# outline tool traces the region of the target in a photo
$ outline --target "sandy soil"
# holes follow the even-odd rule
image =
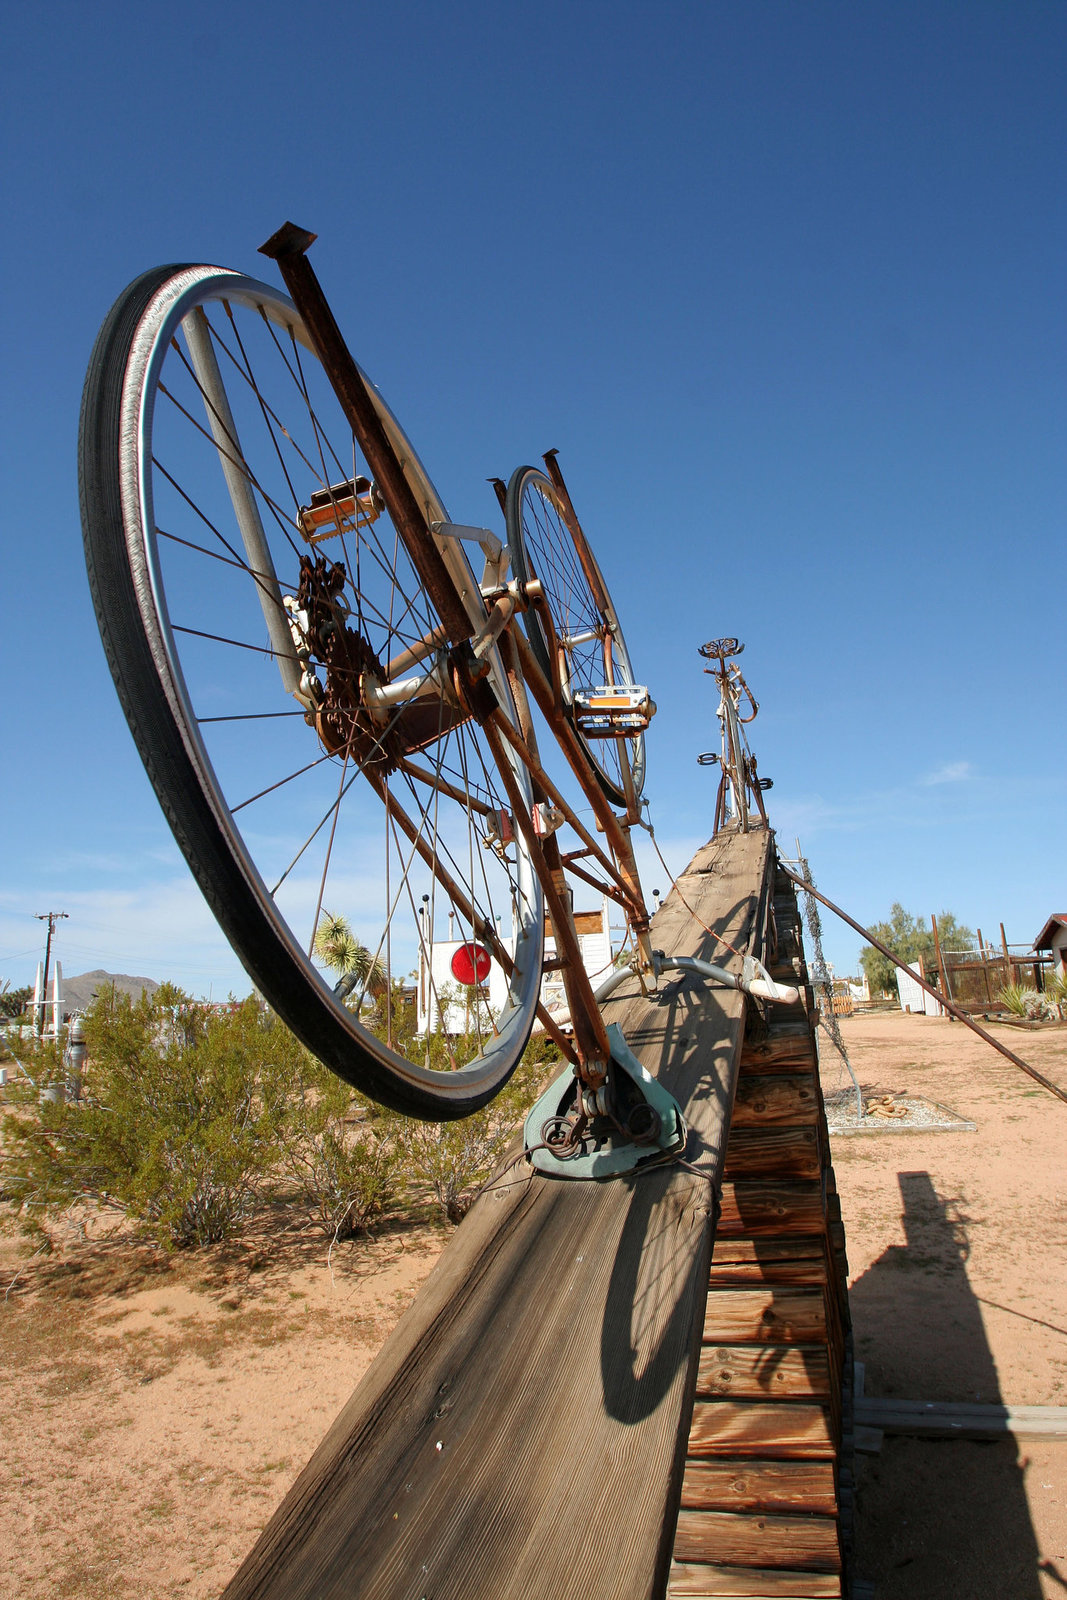
[[[432,1226],[396,1230],[327,1255],[323,1236],[267,1215],[239,1245],[168,1258],[128,1241],[70,1246],[57,1261],[28,1263],[0,1307],[5,1403],[0,1509],[6,1557],[0,1565],[1,1600],[70,1596],[86,1600],[207,1600],[218,1595],[432,1265],[447,1235]],[[845,1020],[845,1040],[866,1091],[926,1096],[977,1123],[977,1133],[885,1133],[832,1140],[847,1230],[857,1348],[870,1394],[1067,1406],[1067,1200],[1064,1159],[1067,1109],[954,1023],[895,1014]],[[861,1458],[858,1500],[859,1572],[876,1580],[878,1600],[1061,1600],[1067,1588],[1067,1444],[921,1442],[887,1438],[879,1455]],[[1004,1032],[1009,1046],[1067,1086],[1067,1035]],[[0,1284],[6,1287],[20,1263],[13,1244],[0,1247]],[[827,1051],[823,1078],[828,1093],[847,1081]]]
[[[865,1363],[867,1394],[920,1399],[1067,1406],[1067,1108],[955,1022],[895,1013],[847,1018],[842,1033],[864,1092],[923,1095],[977,1124],[977,1132],[889,1132],[832,1138],[832,1151],[845,1221],[857,1359]],[[880,1454],[860,1458],[858,1480],[858,1573],[875,1581],[878,1600],[1061,1600],[1067,1589],[1067,1443],[1006,1439],[996,1444],[886,1438]],[[1067,1088],[1067,1032],[992,1030],[1013,1050],[1054,1081]],[[829,1093],[848,1082],[832,1050],[823,1048],[823,1088]]]

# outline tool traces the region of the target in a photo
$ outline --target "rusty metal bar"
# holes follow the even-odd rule
[[[942,983],[944,995],[950,1001],[954,999],[950,980],[948,974],[948,970],[940,942],[939,933],[935,916],[931,913],[931,921],[935,954]]]
[[[579,560],[599,610],[603,613],[608,610],[609,603],[598,567],[575,512],[567,487],[557,460],[558,450],[554,448],[544,454],[543,458],[547,474],[560,499],[560,510],[564,521],[574,541]]]
[[[962,1022],[1013,1064],[1066,1104],[1067,1092],[1052,1082],[989,1034],[969,1016],[919,976],[886,946],[808,882],[789,869],[779,858],[779,869],[796,885],[812,896],[851,927],[899,968],[904,971],[958,1020]]]
[[[627,911],[639,914],[643,909],[643,902],[635,902],[631,888],[610,858],[595,843],[574,812],[572,808],[541,766],[535,755],[530,751],[529,742],[510,726],[506,718],[500,722],[500,730],[520,755],[527,767],[535,784],[543,791],[543,796],[564,813],[567,822],[586,846],[587,852],[593,854],[598,864],[615,879],[618,889],[609,892]]]
[[[629,899],[620,895],[618,891],[575,864],[572,856],[566,855],[561,859],[564,869],[619,905],[625,910],[629,909]]]
[[[490,806],[419,765],[404,757],[397,761],[397,769],[416,780],[425,784],[446,797],[462,805],[469,811],[476,812],[484,816],[493,815],[498,808]]]
[[[550,687],[520,630],[512,630],[523,677],[531,691],[593,809],[597,822],[607,838],[621,878],[635,906],[645,906],[628,828],[621,823],[600,788],[581,743],[553,696]],[[631,918],[636,937],[647,940],[649,920],[646,908],[643,916]]]
[[[442,623],[431,632],[390,660],[385,670],[385,681],[391,681],[414,666],[418,665],[436,650],[444,647],[449,642],[446,629]]]
[[[275,260],[334,392],[357,439],[418,576],[454,646],[470,638],[475,628],[429,531],[427,521],[396,456],[365,381],[349,351],[305,252],[317,236],[287,222],[261,247],[259,252]]]
[[[522,833],[544,892],[557,949],[566,962],[563,974],[582,1081],[592,1088],[600,1087],[606,1078],[610,1052],[607,1036],[584,965],[567,898],[567,891],[555,836],[540,837],[528,812],[508,758],[499,725],[504,714],[497,710],[482,726],[508,793],[515,824]]]

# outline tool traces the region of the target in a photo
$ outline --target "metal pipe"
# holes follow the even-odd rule
[[[218,363],[207,318],[200,306],[182,321],[182,325],[222,469],[285,692],[300,697],[301,670],[280,587]]]
[[[903,961],[862,926],[810,884],[786,867],[779,858],[779,869],[795,884],[807,892],[844,921],[899,968],[904,971],[958,1020],[962,1022],[1013,1064],[1066,1104],[1067,1093],[1017,1056],[983,1029],[969,1016],[909,968]]]

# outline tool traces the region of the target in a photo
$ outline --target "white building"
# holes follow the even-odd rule
[[[426,937],[421,945],[417,977],[417,1029],[421,1033],[435,1029],[443,1013],[444,1032],[459,1033],[476,1024],[479,1008],[484,1022],[487,1008],[495,1016],[502,1010],[507,998],[507,977],[499,963],[490,959],[487,972],[477,983],[466,983],[456,974],[472,968],[475,947],[469,939],[434,939]],[[595,990],[612,972],[612,953],[610,929],[610,901],[605,896],[599,911],[575,912],[574,919],[585,968]],[[563,1015],[567,1008],[562,973],[550,970],[543,975],[541,998],[550,1013]],[[498,918],[498,936],[508,951],[514,951],[514,935],[503,936]],[[546,933],[545,958],[555,955],[554,939]]]
[[[923,977],[921,963],[912,963],[908,971],[898,968],[896,972],[899,1000],[902,1011],[933,1016],[941,1016],[945,1013],[939,1001],[929,994],[911,976],[912,971]]]

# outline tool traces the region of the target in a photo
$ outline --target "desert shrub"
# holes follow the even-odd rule
[[[304,1052],[288,1030],[250,999],[223,1013],[211,1013],[170,984],[136,1003],[109,990],[98,997],[86,1017],[87,1060],[80,1101],[52,1104],[29,1092],[3,1122],[2,1192],[25,1226],[40,1228],[79,1199],[122,1212],[171,1248],[210,1244],[227,1237],[253,1207],[264,1180],[278,1163],[283,1100]]]
[[[288,1092],[281,1123],[282,1163],[317,1222],[332,1239],[349,1239],[365,1232],[395,1204],[402,1188],[403,1147],[397,1135],[400,1119],[372,1104],[305,1052]]]
[[[1050,1003],[1056,1006],[1058,1015],[1063,1018],[1064,1007],[1067,1006],[1067,969],[1062,969],[1058,971],[1051,971],[1045,975],[1044,982],[1045,995]]]
[[[479,1187],[487,1180],[516,1136],[519,1125],[549,1076],[559,1070],[558,1050],[543,1035],[532,1039],[513,1077],[489,1105],[463,1120],[438,1123],[405,1122],[402,1139],[409,1182],[425,1187],[447,1220],[456,1224],[465,1215]],[[466,1041],[457,1040],[455,1046],[458,1054]]]
[[[1001,989],[999,999],[1002,1008],[1015,1015],[1030,1020],[1055,1020],[1060,1014],[1056,996],[1048,992],[1044,995],[1031,987],[1010,984]]]

